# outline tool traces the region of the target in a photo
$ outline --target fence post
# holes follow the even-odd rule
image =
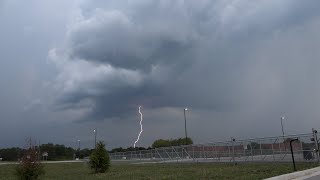
[[[261,139],[259,142],[260,147],[260,151],[261,159],[262,157],[262,150]],[[262,159],[262,160],[263,160],[264,159]]]
[[[253,155],[252,142],[250,140],[250,144],[251,156],[253,162]]]
[[[211,144],[211,157],[214,161],[215,152],[214,151],[214,144]]]
[[[300,149],[302,156],[302,162],[304,160],[303,147],[302,140],[300,138]],[[300,157],[301,157],[301,156],[300,155]]]
[[[240,157],[241,160],[243,156],[245,158],[246,158],[246,154],[247,144],[246,146],[245,142],[242,143],[243,149],[243,153],[242,157]]]
[[[318,164],[319,162],[319,146],[317,138],[317,131],[312,128],[313,137],[315,145],[316,150],[315,148],[317,159]]]
[[[274,150],[273,144],[275,143],[272,143],[272,149],[273,161],[275,161]]]
[[[280,138],[278,142],[279,148],[278,154],[280,154],[281,156],[282,152],[280,142]]]
[[[184,158],[183,146],[182,145],[180,146],[181,150],[181,156],[183,160]]]
[[[192,150],[192,154],[194,162],[195,160],[194,147],[193,145],[192,145],[191,144]]]
[[[298,171],[296,169],[294,157],[292,146],[292,142],[295,141],[297,141],[299,139],[298,138],[290,140],[290,147],[292,158],[293,163],[294,171]]]
[[[206,159],[206,157],[204,145],[202,145],[203,157],[203,159]]]
[[[170,146],[171,150],[171,154],[173,158],[174,156],[173,155],[173,150],[172,146]],[[174,158],[174,159],[175,159],[176,158]]]
[[[232,152],[233,150],[232,154],[233,162],[235,166],[235,154],[234,143],[235,139],[234,138],[230,139],[232,140]]]

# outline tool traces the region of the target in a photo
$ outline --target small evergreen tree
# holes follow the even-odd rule
[[[110,165],[110,158],[108,153],[106,149],[105,148],[105,144],[101,141],[99,141],[96,146],[96,149],[91,153],[90,158],[89,165],[92,170],[94,170],[95,173],[103,173],[107,171],[109,169]]]
[[[39,176],[45,173],[43,165],[40,162],[38,156],[39,158],[39,152],[36,148],[32,142],[31,137],[28,141],[27,139],[28,146],[24,153],[22,158],[19,164],[16,169],[16,177],[17,175],[18,179],[25,180],[33,180],[38,179]]]

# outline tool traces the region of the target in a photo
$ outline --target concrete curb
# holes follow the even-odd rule
[[[270,178],[264,180],[301,180],[309,178],[315,176],[320,175],[320,167],[315,167],[317,168],[307,169],[309,170],[300,171],[288,174],[286,174]]]

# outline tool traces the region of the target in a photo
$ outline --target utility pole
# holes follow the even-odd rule
[[[95,128],[94,132],[95,138],[95,150],[96,148],[96,140],[97,130]]]
[[[39,139],[38,152],[38,158],[39,162],[41,159],[41,152],[40,145],[40,141]]]
[[[282,115],[281,119],[281,123],[282,131],[283,139],[285,142],[284,135],[285,137],[284,132],[283,123],[284,117]]]
[[[187,142],[187,131],[186,118],[186,111],[189,109],[185,108],[184,107],[184,112],[185,126],[185,145],[189,144]]]
[[[78,157],[80,160],[80,140],[78,140]]]

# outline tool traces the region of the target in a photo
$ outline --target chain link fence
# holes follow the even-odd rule
[[[296,161],[313,162],[319,162],[319,148],[317,136],[317,132],[313,131],[312,133],[293,135],[273,137],[238,140],[232,137],[230,141],[189,145],[181,146],[177,146],[158,148],[147,150],[123,152],[110,153],[111,160],[140,160],[154,162],[229,162],[233,163],[242,162],[285,162],[292,161],[290,146],[290,140],[297,139],[292,142],[292,150]]]

